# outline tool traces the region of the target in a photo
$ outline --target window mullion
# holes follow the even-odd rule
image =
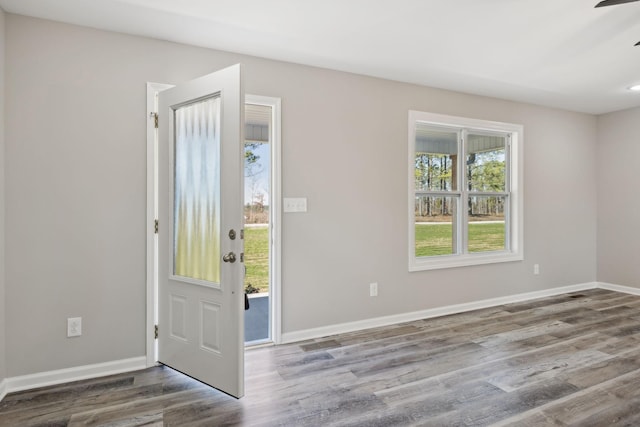
[[[460,196],[460,192],[456,191],[442,191],[432,190],[434,191],[428,190],[415,190],[414,193],[417,196],[443,196],[448,197],[453,196],[453,197],[457,196],[459,197]]]
[[[470,196],[500,196],[505,197],[509,195],[509,193],[507,192],[502,192],[482,191],[472,191],[474,192],[469,192]]]
[[[505,232],[505,250],[510,252],[512,249],[512,229],[513,223],[511,218],[512,212],[511,213],[512,202],[511,197],[512,185],[511,181],[512,177],[511,171],[513,158],[511,157],[512,139],[512,135],[508,134],[506,138],[505,157],[505,173],[506,177],[505,188],[506,193],[505,197],[504,210]]]
[[[457,217],[459,230],[460,230],[458,254],[468,254],[468,230],[467,211],[468,201],[466,159],[466,150],[467,130],[463,128],[460,132],[459,158],[458,162],[459,166],[459,171],[460,193],[461,191],[459,211]]]
[[[505,250],[509,252],[512,250],[511,244],[512,232],[511,208],[511,199],[508,194],[505,198],[504,214],[505,228],[505,244],[504,242]]]

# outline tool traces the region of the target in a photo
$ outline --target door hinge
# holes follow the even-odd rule
[[[157,234],[159,233],[159,221],[160,220],[156,219],[154,221],[154,233]]]
[[[158,339],[159,333],[158,329],[158,325],[156,325],[158,324],[154,325],[154,335],[155,339]]]
[[[151,112],[150,115],[154,120],[154,126],[157,130],[158,126],[158,113],[156,112]]]

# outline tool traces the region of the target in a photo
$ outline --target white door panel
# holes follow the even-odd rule
[[[159,233],[158,237],[159,253],[159,331],[158,354],[160,362],[236,397],[244,394],[244,303],[241,229],[243,225],[243,119],[244,97],[242,90],[240,65],[236,65],[161,92],[159,96]],[[235,239],[230,238],[230,230],[235,230]]]

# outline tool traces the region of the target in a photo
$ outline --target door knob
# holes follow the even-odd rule
[[[236,256],[233,252],[229,252],[229,253],[223,256],[223,261],[226,262],[234,263],[236,260]]]

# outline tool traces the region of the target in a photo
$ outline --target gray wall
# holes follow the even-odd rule
[[[640,264],[637,259],[640,252],[640,197],[638,197],[638,164],[640,157],[640,107],[604,115],[598,117],[598,166],[597,170],[598,218],[597,235],[598,249],[598,281],[627,286],[640,288]]]
[[[7,181],[7,354],[8,374],[12,376],[145,355],[145,82],[177,83],[238,62],[244,63],[247,93],[282,97],[283,196],[308,198],[309,213],[283,215],[283,330],[287,332],[592,281],[596,280],[596,118],[592,116],[244,56],[16,16],[7,15],[7,111],[6,115]],[[407,272],[407,121],[409,109],[524,124],[525,261],[502,264],[413,273]],[[83,316],[83,336],[74,340],[65,338],[66,317]],[[368,298],[368,282],[379,282],[379,297]],[[540,263],[541,275],[533,276],[533,263]]]
[[[5,97],[4,93],[5,77],[5,12],[0,8],[0,382],[6,378],[6,364],[5,337],[6,325],[5,315],[6,311],[5,304],[5,160],[5,146],[4,103]]]

